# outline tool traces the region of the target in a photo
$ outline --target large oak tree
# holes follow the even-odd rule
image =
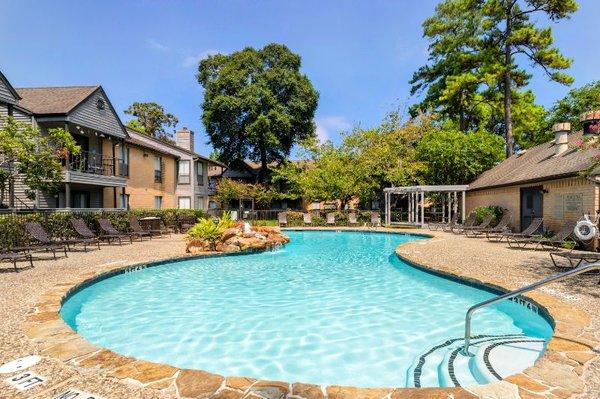
[[[217,151],[221,160],[226,162],[248,158],[261,164],[260,180],[265,182],[269,163],[281,161],[287,157],[294,145],[315,137],[315,125],[313,120],[319,97],[307,76],[300,72],[301,58],[289,50],[286,46],[278,44],[270,44],[261,49],[247,48],[228,55],[219,54],[208,57],[200,62],[197,78],[205,90],[204,95],[202,120],[212,145]]]

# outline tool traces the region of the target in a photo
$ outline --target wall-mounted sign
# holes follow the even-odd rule
[[[9,378],[5,380],[9,385],[16,389],[20,391],[25,391],[42,384],[48,379],[46,378],[31,372],[25,372]]]
[[[583,212],[583,194],[580,193],[576,194],[564,194],[564,207],[566,212],[579,212],[577,213]]]

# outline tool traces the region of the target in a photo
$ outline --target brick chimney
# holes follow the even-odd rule
[[[176,145],[189,151],[194,152],[194,132],[190,130],[186,127],[184,127],[176,132]]]
[[[594,111],[589,111],[582,114],[581,113],[580,120],[582,122],[583,130],[583,134],[591,134],[596,135],[600,134],[600,110],[596,110]]]
[[[555,146],[555,156],[558,156],[567,151],[569,147],[568,142],[568,135],[571,130],[571,124],[568,122],[561,123],[557,123],[553,125],[553,131],[555,135],[554,148]]]

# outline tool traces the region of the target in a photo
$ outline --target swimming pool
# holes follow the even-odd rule
[[[416,363],[428,349],[463,334],[465,312],[470,306],[493,296],[491,292],[427,273],[403,262],[395,255],[394,250],[401,243],[422,238],[418,236],[369,232],[289,231],[291,243],[276,251],[236,256],[203,258],[169,263],[117,275],[96,282],[70,296],[62,306],[61,315],[70,326],[89,341],[124,355],[184,368],[201,369],[224,375],[240,375],[264,379],[372,387],[411,385]],[[483,309],[473,317],[473,334],[519,336],[543,341],[550,337],[553,329],[542,316],[514,302],[506,302],[497,306]],[[432,382],[420,386],[437,384]]]

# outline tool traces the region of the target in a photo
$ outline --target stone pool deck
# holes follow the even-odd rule
[[[17,391],[4,380],[19,373],[0,374],[0,398],[54,398],[71,389],[87,392],[103,398],[158,398],[279,399],[286,396],[296,399],[339,399],[362,398],[368,399],[509,398],[600,398],[600,361],[598,354],[600,335],[600,292],[597,275],[585,276],[548,286],[528,296],[548,308],[557,321],[556,335],[546,355],[533,367],[505,382],[464,389],[360,389],[334,386],[322,387],[306,384],[256,380],[240,377],[224,377],[200,371],[183,370],[124,357],[91,345],[69,329],[58,317],[60,298],[74,285],[108,271],[150,261],[185,256],[185,244],[181,234],[122,246],[105,246],[99,251],[69,253],[69,258],[55,260],[36,260],[34,268],[15,273],[6,263],[0,266],[0,364],[31,354],[40,354],[43,361],[26,370],[48,379],[26,391]],[[524,251],[509,249],[505,244],[489,243],[481,239],[470,239],[446,233],[434,233],[432,239],[405,244],[398,248],[399,255],[429,268],[511,289],[519,287],[554,273],[547,252]],[[84,396],[66,396],[65,399],[79,399]]]

